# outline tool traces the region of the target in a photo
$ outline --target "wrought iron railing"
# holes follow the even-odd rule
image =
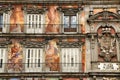
[[[37,34],[42,33],[72,33],[70,32],[74,33],[72,32],[77,33],[81,33],[81,24],[70,24],[72,25],[66,24],[0,24],[0,32],[3,33],[37,33],[35,34],[39,33]]]
[[[82,72],[83,67],[82,69],[82,63],[0,63],[0,73],[8,73],[6,72],[10,73],[9,72],[15,73],[13,72],[19,72],[17,73],[21,72],[19,73],[24,72]]]

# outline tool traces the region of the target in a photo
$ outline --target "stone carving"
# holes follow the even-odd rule
[[[112,72],[112,70],[116,71],[115,70],[117,71],[119,69],[119,65],[116,63],[100,63],[98,66],[99,69],[100,67],[100,70],[108,70],[106,71],[111,70]]]
[[[119,80],[116,78],[109,78],[103,77],[103,80]]]
[[[102,59],[103,57],[103,60],[109,62],[107,61],[111,61],[116,55],[115,52],[115,48],[116,44],[115,46],[116,39],[115,41],[115,35],[111,33],[111,29],[113,29],[107,26],[103,27],[102,26],[101,30],[98,35],[98,40],[100,51],[99,55]]]

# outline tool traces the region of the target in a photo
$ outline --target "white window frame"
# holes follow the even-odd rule
[[[10,31],[8,31],[10,24],[10,12],[6,12],[8,13],[2,13],[3,18],[2,25],[2,32],[0,32],[1,33],[8,33]]]
[[[43,60],[43,49],[37,48],[26,48],[25,57],[25,72],[42,72]],[[28,56],[29,53],[29,58]],[[28,51],[29,51],[29,52],[28,53]],[[28,62],[29,62],[29,63],[28,64]],[[39,64],[38,65],[38,63],[39,63]],[[29,67],[28,68],[28,66],[29,66]]]
[[[63,28],[62,26],[62,32],[66,34],[69,34],[78,33],[79,29],[78,31],[79,27],[79,26],[78,22],[79,24],[78,20],[79,22],[78,17],[78,13],[76,13],[76,17],[77,21],[76,19],[77,23],[76,21],[77,28],[76,32],[65,32],[64,29],[64,23],[65,25],[64,20],[64,16],[66,16],[63,12],[62,16],[63,14],[62,22],[63,20],[63,26],[62,24]],[[68,16],[69,16],[69,15],[68,14]]]
[[[30,33],[34,34],[35,32],[35,34],[39,33],[37,34],[42,33],[43,33],[43,15],[41,14],[31,14],[27,13],[26,16],[26,25],[25,23],[26,29],[26,33]]]
[[[79,48],[62,48],[61,51],[62,54],[61,55],[62,71],[63,72],[79,72],[80,71],[81,59],[81,53]],[[72,61],[72,59],[73,59],[73,60]]]
[[[5,71],[6,59],[6,55],[7,49],[5,48],[0,48],[0,73]]]

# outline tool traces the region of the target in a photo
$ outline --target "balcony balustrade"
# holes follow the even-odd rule
[[[81,24],[73,24],[66,27],[66,25],[69,25],[67,24],[4,24],[0,25],[0,32],[3,33],[22,33],[33,34],[37,34],[50,33],[50,34],[57,33],[67,33],[71,34],[76,33],[81,33]]]
[[[82,68],[82,63],[60,63],[56,65],[59,65],[59,69],[57,70],[52,70],[49,68],[48,70],[48,66],[47,68],[46,63],[0,63],[0,73],[23,73],[30,72],[28,73],[32,72],[30,73],[41,72],[82,72],[83,71]],[[52,63],[54,64],[50,64],[54,66],[56,63]]]

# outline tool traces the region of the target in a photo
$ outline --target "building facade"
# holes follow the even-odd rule
[[[67,0],[19,0],[2,0],[0,3],[0,79],[3,80],[120,80],[120,1],[118,0],[72,0],[73,1]]]

